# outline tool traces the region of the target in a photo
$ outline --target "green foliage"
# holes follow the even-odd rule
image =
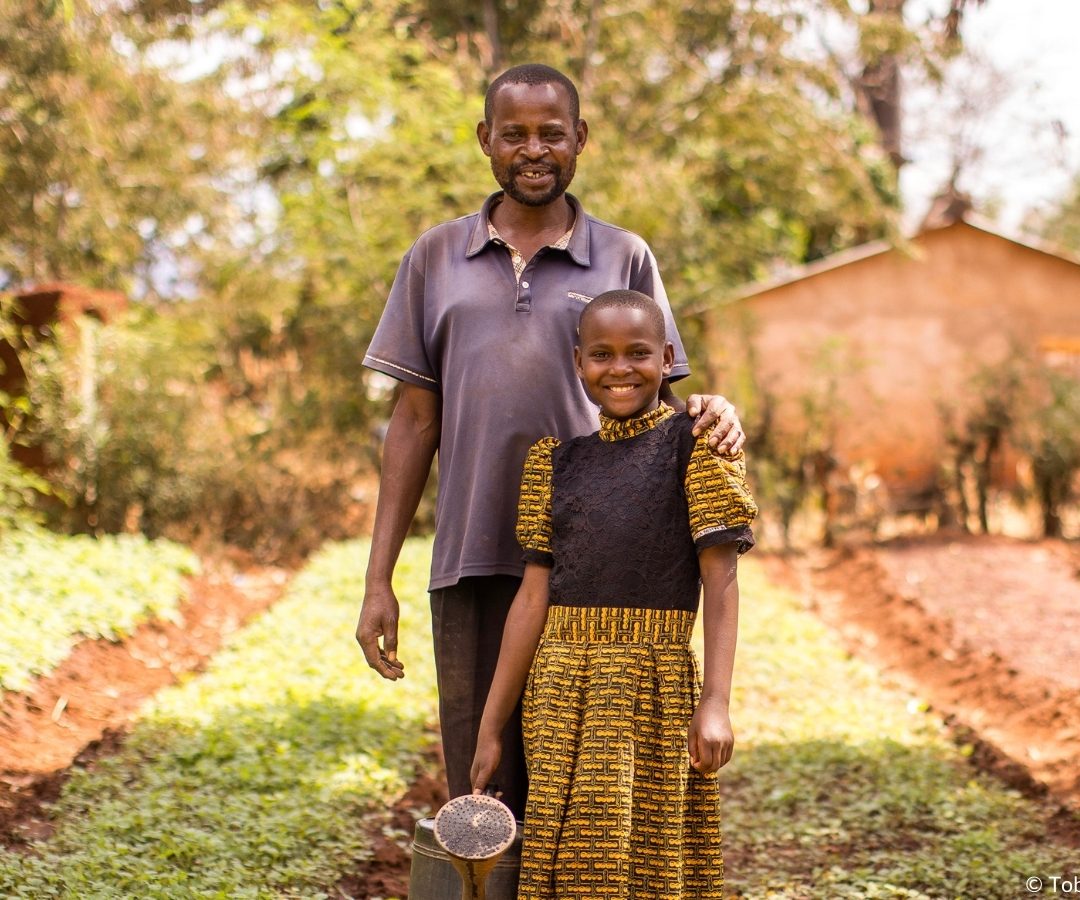
[[[197,308],[184,306],[157,312],[139,308],[124,320],[104,326],[92,320],[80,320],[74,341],[39,342],[24,357],[32,415],[23,428],[24,439],[36,442],[46,450],[51,482],[70,502],[50,509],[56,523],[74,531],[114,532],[138,530],[154,537],[165,534],[187,543],[224,540],[254,550],[266,558],[313,549],[329,536],[344,536],[348,523],[343,511],[350,500],[351,480],[371,462],[363,452],[346,443],[341,456],[353,455],[332,468],[324,463],[325,432],[280,433],[281,416],[276,393],[289,390],[287,373],[259,374],[260,360],[245,352],[224,361],[213,328]],[[235,373],[250,370],[251,378],[243,383]]]
[[[217,321],[226,357],[243,348],[294,372],[289,391],[274,399],[285,433],[326,427],[370,443],[368,424],[379,412],[362,389],[361,352],[372,334],[401,255],[424,228],[476,209],[484,195],[495,188],[473,134],[494,56],[486,17],[439,3],[376,3],[228,5],[205,27],[229,34],[245,49],[223,67],[238,79],[260,80],[252,99],[265,114],[258,166],[278,205],[242,252],[205,259],[208,313]],[[725,288],[761,274],[773,263],[810,259],[887,231],[896,196],[889,162],[875,145],[872,130],[840,101],[841,74],[810,64],[792,52],[796,30],[782,16],[726,2],[704,10],[675,1],[613,9],[577,3],[495,5],[499,43],[506,63],[539,58],[564,67],[579,79],[592,132],[574,187],[593,212],[646,235],[655,248],[677,309],[692,314]]]
[[[423,229],[474,209],[491,186],[473,131],[483,109],[476,90],[464,90],[451,69],[431,55],[407,27],[408,13],[397,4],[380,0],[366,4],[277,3],[262,9],[232,2],[214,28],[245,46],[245,52],[223,66],[234,77],[268,80],[270,86],[249,98],[260,105],[264,133],[253,161],[274,201],[273,214],[255,223],[256,234],[241,252],[206,258],[207,312],[216,321],[224,360],[244,352],[290,375],[271,397],[277,434],[293,443],[300,432],[349,434],[370,445],[369,424],[378,411],[364,391],[363,349],[371,338],[402,255]],[[340,440],[323,439],[324,453],[342,445]],[[226,374],[245,380],[244,374],[230,364]]]
[[[729,64],[712,78],[701,77],[699,58],[686,59],[678,52],[687,36],[653,19],[642,23],[640,35],[618,35],[629,67],[640,42],[666,48],[658,66],[672,75],[659,85],[628,77],[618,66],[600,69],[595,76],[596,141],[599,146],[585,155],[580,176],[598,213],[645,235],[658,255],[677,309],[690,313],[709,306],[730,289],[766,275],[773,266],[807,261],[887,233],[894,196],[890,167],[865,124],[836,106],[820,102],[820,88],[805,66],[790,58],[789,33],[761,14],[739,16],[700,49],[705,58],[727,58]]]
[[[37,499],[52,494],[52,488],[46,480],[25,468],[12,459],[6,438],[0,437],[0,536],[15,527],[39,520],[41,516],[35,505]]]
[[[0,853],[0,893],[8,897],[62,897],[251,898],[331,896],[330,886],[352,866],[370,856],[364,833],[385,821],[388,803],[403,791],[431,741],[436,709],[429,615],[425,586],[431,543],[410,540],[403,553],[396,584],[402,602],[401,651],[407,674],[403,682],[384,682],[368,668],[352,636],[362,592],[366,545],[357,542],[326,547],[292,583],[284,600],[233,639],[204,674],[159,695],[117,757],[97,763],[93,772],[76,772],[55,812],[61,828],[36,854]]]
[[[327,546],[293,582],[284,600],[237,636],[206,673],[158,696],[118,755],[74,774],[54,812],[58,831],[32,853],[0,853],[0,891],[11,897],[334,897],[333,884],[372,853],[363,835],[386,820],[386,805],[401,793],[422,761],[437,713],[425,581],[431,543],[409,540],[395,581],[402,604],[402,654],[408,675],[399,683],[383,682],[368,669],[353,639],[366,547],[358,542]],[[743,613],[732,708],[738,743],[733,764],[724,773],[728,894],[740,898],[915,898],[966,897],[1013,900],[1025,874],[1066,872],[1074,851],[1049,836],[1053,808],[1026,800],[979,775],[921,703],[885,685],[869,666],[852,660],[797,598],[770,583],[752,556],[740,566]]]
[[[558,0],[545,4],[493,3],[503,63],[489,65],[489,75],[504,64],[542,59],[572,74],[582,91],[582,114],[593,126],[575,187],[595,213],[643,234],[655,248],[677,308],[692,311],[725,289],[760,276],[776,262],[805,261],[888,232],[891,212],[898,202],[892,166],[876,142],[874,126],[859,116],[847,91],[848,75],[831,58],[823,60],[806,51],[812,18],[800,4],[781,2],[768,7],[725,0],[705,8],[682,0],[607,5],[579,0]],[[469,60],[443,53],[465,83],[476,83],[475,64],[488,58],[483,49],[494,41],[490,22],[477,16],[449,16],[440,3],[418,4],[419,13],[448,46],[475,46]],[[888,36],[891,49],[900,53],[917,41],[912,31],[854,13],[842,3],[841,18],[849,31]],[[882,38],[867,42],[866,53],[878,53]]]
[[[574,188],[592,212],[643,234],[655,249],[694,362],[703,363],[696,318],[734,286],[792,262],[805,261],[891,231],[898,201],[893,167],[849,87],[854,70],[885,55],[920,56],[923,36],[896,18],[862,14],[840,0],[817,6],[789,0],[767,4],[559,0],[485,4],[476,10],[438,0],[311,3],[298,0],[135,0],[126,4],[16,0],[0,13],[0,69],[10,121],[0,136],[0,277],[19,282],[56,277],[186,299],[164,327],[147,317],[135,332],[102,335],[96,411],[68,387],[42,399],[43,438],[63,465],[55,472],[75,501],[73,527],[113,530],[132,522],[154,534],[196,515],[208,531],[249,544],[279,544],[312,517],[334,521],[357,468],[374,467],[383,408],[361,365],[401,256],[424,228],[474,210],[494,185],[474,134],[486,81],[502,65],[539,58],[565,68],[580,84],[592,131]],[[859,66],[811,48],[820,15],[842,29]]]
[[[12,458],[9,441],[29,405],[25,397],[12,397],[6,391],[0,390],[0,426],[4,433],[0,435],[0,534],[17,525],[38,519],[35,500],[51,493],[50,485],[43,478],[25,468]],[[19,330],[12,314],[14,305],[9,295],[0,293],[0,344],[12,349],[19,344]],[[9,374],[5,369],[4,359],[0,357],[0,379]]]
[[[0,690],[26,690],[35,675],[48,674],[82,637],[120,639],[145,620],[174,616],[183,594],[183,576],[198,571],[198,562],[189,550],[167,542],[151,542],[140,536],[124,535],[97,540],[84,536],[64,537],[30,526],[0,532],[0,558],[5,560],[0,572],[0,630],[9,637],[0,646]]]
[[[1030,224],[1044,238],[1059,247],[1076,255],[1080,255],[1080,176],[1077,176],[1066,194],[1055,208],[1035,216]]]
[[[239,113],[222,92],[204,90],[199,80],[182,83],[142,55],[153,30],[144,18],[128,16],[123,4],[42,3],[37,0],[7,0],[0,15],[0,79],[4,94],[4,125],[0,136],[0,284],[22,284],[64,278],[95,286],[148,289],[155,280],[154,267],[199,234],[207,236],[225,204],[213,178],[226,165],[220,154],[243,129]],[[229,108],[229,126],[222,113]]]
[[[200,437],[212,443],[214,433],[205,431],[209,409],[199,381],[197,348],[186,347],[177,331],[169,328],[169,321],[144,313],[125,325],[105,326],[89,318],[79,320],[74,341],[40,341],[23,357],[33,415],[27,430],[53,464],[49,477],[73,502],[60,515],[75,528],[117,532],[132,526],[157,535],[166,523],[193,514],[216,465],[214,446],[195,446]]]

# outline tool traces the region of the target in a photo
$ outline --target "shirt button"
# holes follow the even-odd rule
[[[521,284],[522,287],[526,289],[530,287],[529,282],[525,281],[524,280]]]

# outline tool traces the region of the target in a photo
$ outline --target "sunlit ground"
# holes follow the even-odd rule
[[[353,638],[366,552],[364,542],[327,546],[293,582],[284,600],[238,635],[207,672],[157,696],[120,755],[74,777],[57,809],[58,833],[35,855],[0,855],[0,892],[11,897],[318,897],[368,853],[364,825],[374,824],[420,766],[436,708],[425,583],[430,543],[409,541],[399,571],[398,586],[403,608],[400,650],[408,675],[401,683],[382,682],[367,668]],[[918,700],[885,685],[869,666],[853,660],[792,594],[769,583],[752,555],[741,564],[742,616],[733,716],[738,741],[734,762],[723,772],[729,894],[743,898],[980,897],[1016,900],[1025,876],[1066,873],[1070,852],[1047,838],[1046,810],[978,775]]]

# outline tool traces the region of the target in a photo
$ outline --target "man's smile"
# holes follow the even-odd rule
[[[539,181],[545,179],[554,175],[554,171],[550,168],[534,167],[523,167],[516,170],[514,174],[531,181]]]

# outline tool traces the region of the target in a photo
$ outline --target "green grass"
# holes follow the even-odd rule
[[[183,595],[184,576],[198,571],[198,560],[189,550],[166,541],[149,541],[140,536],[124,535],[96,539],[86,536],[61,536],[30,525],[0,533],[0,635],[0,690],[26,690],[35,676],[50,672],[82,637],[120,639],[146,619],[174,617]]]
[[[158,696],[119,755],[74,776],[55,811],[57,834],[33,853],[0,855],[0,896],[87,898],[320,897],[368,854],[364,829],[401,793],[421,760],[436,710],[425,583],[429,543],[409,541],[398,574],[406,680],[390,685],[368,670],[353,640],[366,548],[360,542],[327,546],[296,579],[281,602],[236,637],[207,672]],[[743,616],[733,717],[738,741],[735,760],[723,774],[729,896],[747,898],[1023,898],[1022,877],[1073,874],[1075,853],[1048,838],[1048,809],[977,775],[934,718],[915,700],[883,684],[870,668],[847,657],[831,634],[788,593],[768,583],[752,557],[742,566]]]

